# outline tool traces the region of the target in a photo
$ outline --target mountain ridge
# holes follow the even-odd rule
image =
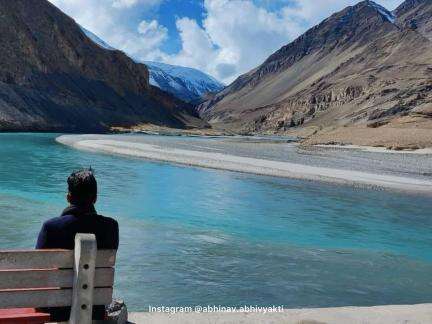
[[[268,57],[261,65],[236,79],[233,83],[225,88],[222,92],[223,94],[229,92],[231,87],[235,91],[236,91],[243,87],[245,83],[249,83],[253,86],[264,76],[266,76],[270,73],[274,72],[278,73],[282,69],[288,67],[305,56],[310,54],[314,49],[314,42],[310,42],[311,38],[315,37],[314,33],[323,28],[327,24],[329,20],[339,18],[341,20],[350,15],[355,8],[363,6],[369,9],[373,8],[373,13],[380,14],[376,16],[382,17],[382,14],[377,10],[375,6],[370,6],[371,1],[363,1],[356,5],[348,7],[324,20],[319,24],[311,28],[292,42],[286,45]],[[337,38],[339,35],[328,31],[324,31],[324,37],[332,37],[334,42],[338,42]],[[294,48],[300,48],[293,55],[287,56],[286,53],[288,53]],[[200,112],[204,112],[206,110],[203,106],[199,108]],[[353,29],[350,25],[348,29]]]
[[[369,127],[372,133],[396,119],[413,115],[424,116],[432,99],[427,89],[431,84],[432,43],[426,38],[427,34],[418,32],[430,21],[424,19],[417,22],[418,28],[413,28],[403,20],[371,1],[363,1],[355,5],[348,7],[332,15],[271,55],[263,64],[243,75],[197,108],[202,117],[218,128],[235,129],[245,133],[292,133],[310,137],[327,129],[345,127]],[[420,8],[427,15],[432,3],[417,0],[411,16]]]
[[[107,131],[113,126],[128,126],[140,123],[148,123],[172,127],[185,128],[206,125],[197,118],[190,106],[150,85],[148,71],[145,65],[136,63],[119,50],[108,51],[98,46],[85,35],[75,21],[46,0],[22,0],[12,1],[0,0],[0,12],[2,19],[0,23],[0,31],[2,38],[0,45],[0,56],[3,63],[0,67],[0,130],[24,131],[57,131],[80,132],[85,131],[100,132]]]

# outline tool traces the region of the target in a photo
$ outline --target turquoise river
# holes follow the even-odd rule
[[[56,134],[7,134],[0,134],[0,248],[5,249],[33,248],[42,221],[58,215],[65,206],[65,180],[72,170],[90,166],[95,169],[100,184],[100,195],[97,208],[100,213],[117,218],[120,225],[121,242],[117,260],[115,296],[125,300],[130,310],[147,310],[149,306],[223,305],[227,306],[260,305],[264,306],[281,305],[285,307],[402,304],[432,302],[432,201],[430,196],[351,187],[347,186],[181,166],[128,157],[81,151],[56,143]]]

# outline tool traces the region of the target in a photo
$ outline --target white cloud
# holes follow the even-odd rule
[[[159,4],[162,0],[111,0],[112,6],[112,7],[121,9],[126,8],[130,8],[135,6],[138,4],[145,7],[152,7]]]
[[[166,39],[168,31],[155,20],[148,21],[139,19],[139,14],[147,9],[151,9],[160,4],[162,0],[48,0],[67,14],[74,18],[78,23],[98,36],[110,45],[123,51],[134,57],[156,58],[162,56],[159,48]],[[140,10],[134,10],[139,5]],[[135,21],[136,25],[130,22]]]
[[[167,28],[163,26],[159,25],[159,23],[155,20],[148,22],[143,19],[138,26],[138,32],[140,36],[140,43],[144,42],[146,43],[141,45],[150,49],[158,49],[167,38],[168,32]]]
[[[251,0],[205,0],[204,4],[206,12],[202,27],[194,20],[183,18],[177,19],[177,25],[182,41],[182,50],[177,54],[165,57],[165,61],[174,64],[193,66],[213,75],[226,82],[230,82],[238,75],[247,71],[262,62],[269,55],[287,42],[300,32],[299,26],[279,12],[271,12],[261,7],[256,6]]]
[[[227,83],[262,63],[269,55],[291,41],[307,29],[327,17],[331,14],[359,1],[356,0],[214,0],[204,0],[204,13],[203,20],[199,22],[188,17],[177,17],[176,25],[181,41],[180,52],[173,54],[164,53],[161,48],[168,39],[168,30],[156,20],[143,20],[136,16],[146,8],[155,8],[162,0],[49,0],[90,30],[114,47],[122,50],[137,59],[163,61],[168,63],[194,67],[206,72]],[[389,9],[394,9],[403,0],[380,0],[379,3]],[[141,10],[135,10],[138,5]],[[130,22],[135,20],[135,26]]]
[[[187,18],[181,18],[176,21],[176,25],[179,32],[182,43],[182,48],[180,52],[171,56],[167,55],[163,60],[176,64],[186,66],[192,66],[200,69],[207,70],[209,63],[215,61],[217,58],[217,53],[211,40],[205,30],[200,27],[195,20]]]
[[[128,8],[133,6],[137,4],[138,1],[136,0],[114,0],[112,4],[113,7],[118,8]]]
[[[359,1],[353,0],[307,0],[279,1],[284,4],[277,12],[266,9],[266,1],[238,0],[204,0],[204,7],[206,14],[200,27],[196,21],[186,18],[180,18],[177,22],[177,26],[182,42],[182,48],[180,52],[174,55],[160,57],[168,63],[190,66],[200,69],[227,83],[232,81],[241,74],[245,73],[259,65],[271,54],[294,39],[307,29],[318,23],[333,13]],[[395,8],[403,0],[383,0],[379,2],[391,10]]]
[[[138,26],[138,30],[139,34],[148,39],[152,39],[154,43],[158,44],[164,40],[166,38],[168,30],[163,26],[159,25],[159,23],[155,20],[148,22],[144,20],[143,19]]]

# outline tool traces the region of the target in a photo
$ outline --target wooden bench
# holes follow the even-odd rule
[[[114,279],[114,269],[116,254],[116,250],[97,250],[96,240],[94,234],[77,234],[75,238],[75,250],[39,250],[17,251],[0,251],[0,309],[55,307],[71,307],[70,323],[77,324],[88,324],[92,322],[92,305],[106,305],[111,304]],[[17,323],[34,323],[31,321],[22,321],[16,320]],[[42,314],[35,315],[31,316],[43,318]],[[6,321],[0,319],[0,323],[6,323]]]

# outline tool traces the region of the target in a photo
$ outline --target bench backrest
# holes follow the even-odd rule
[[[75,241],[75,250],[39,250],[17,251],[0,251],[0,308],[55,307],[72,306],[71,321],[79,323],[87,322],[86,318],[90,312],[90,322],[92,305],[108,305],[112,299],[112,289],[114,281],[114,269],[116,254],[116,250],[97,250],[94,234],[77,234]],[[85,317],[80,319],[81,315]]]

